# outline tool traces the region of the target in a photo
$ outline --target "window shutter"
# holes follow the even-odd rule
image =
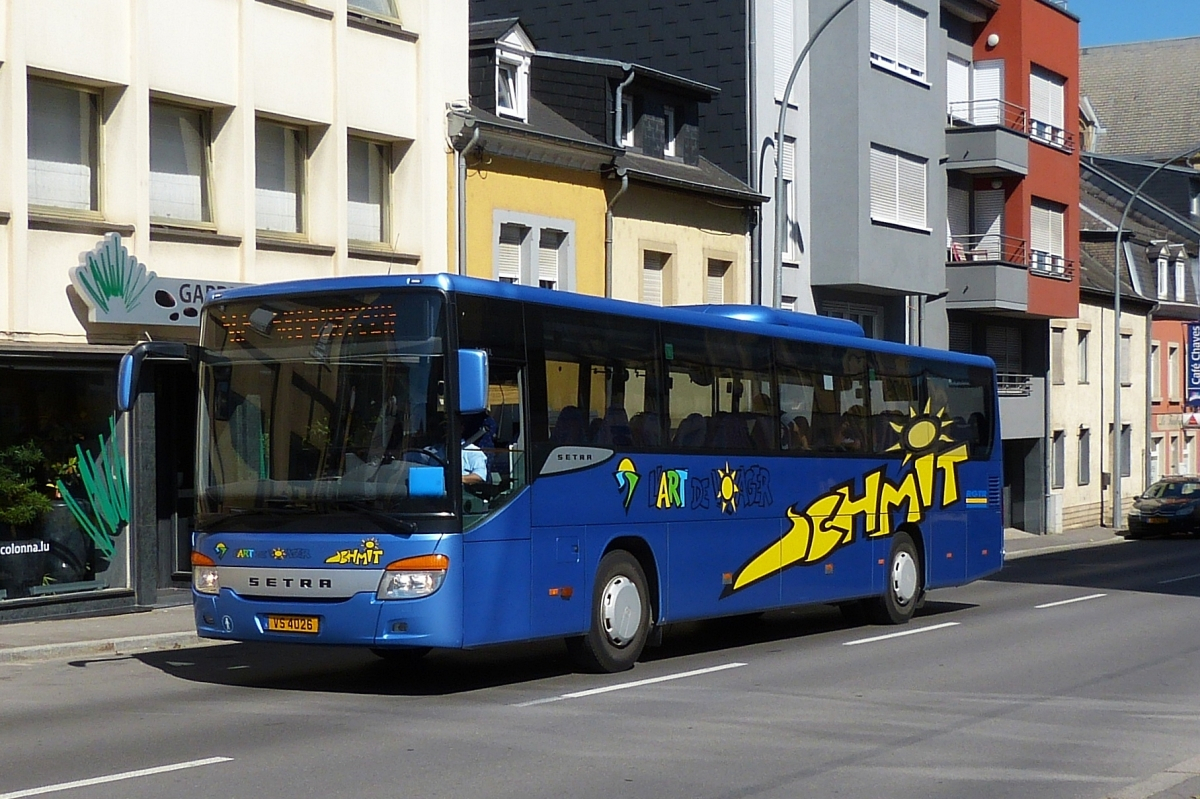
[[[964,236],[970,233],[970,192],[964,189],[948,187],[948,228],[951,236]]]
[[[985,253],[985,257],[990,260],[1001,260],[1004,256],[1002,242],[1005,194],[1003,189],[976,191],[974,195],[975,211],[975,222],[974,233],[980,237],[977,248]]]
[[[501,282],[519,283],[521,276],[521,251],[524,238],[527,229],[519,225],[501,224],[497,261],[497,277]]]
[[[774,0],[773,5],[774,84],[775,100],[782,100],[791,69],[794,65],[794,33],[793,0]]]
[[[720,304],[725,302],[724,291],[724,285],[729,263],[709,258],[706,285],[706,303],[711,304]]]
[[[955,352],[972,353],[972,326],[967,322],[960,320],[950,320],[949,325],[949,349]]]
[[[996,362],[997,372],[1011,374],[1019,374],[1023,373],[1022,365],[1021,334],[1019,329],[1005,326],[992,325],[987,327],[986,336],[986,354]]]
[[[926,74],[926,19],[925,15],[902,5],[896,5],[897,53],[899,66],[916,77],[924,78]]]
[[[870,13],[870,46],[872,56],[890,65],[894,65],[898,62],[897,44],[897,16],[898,10],[895,4],[887,0],[871,0]]]
[[[927,226],[926,167],[924,160],[898,155],[897,159],[898,171],[898,221],[902,224],[920,228]]]
[[[538,278],[541,285],[548,288],[557,288],[560,280],[560,262],[562,245],[565,239],[564,232],[548,229],[543,229],[540,234],[538,268]]]
[[[642,291],[642,301],[648,305],[663,306],[663,281],[664,253],[645,251],[643,258]]]
[[[896,155],[872,146],[870,154],[871,218],[887,222],[894,222],[898,220],[897,175]]]
[[[952,120],[971,121],[972,109],[969,103],[970,99],[970,63],[954,56],[949,56],[947,60],[947,112]]]
[[[1050,230],[1050,210],[1044,206],[1035,202],[1031,208],[1031,249],[1037,252],[1046,253],[1050,252],[1051,235]]]
[[[1034,71],[1030,78],[1030,115],[1033,120],[1048,123],[1050,114],[1050,94],[1048,81],[1041,75]]]
[[[972,119],[976,125],[994,125],[1003,123],[1003,117],[1001,101],[1003,100],[1003,61],[976,62],[973,66]]]

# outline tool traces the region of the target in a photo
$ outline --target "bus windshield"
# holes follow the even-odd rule
[[[202,342],[197,524],[199,530],[408,531],[416,527],[405,515],[449,512],[445,393],[445,327],[442,295],[433,293],[367,293],[256,299],[210,306],[203,321]]]

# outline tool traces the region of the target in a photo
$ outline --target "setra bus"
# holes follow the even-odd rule
[[[192,553],[195,620],[200,636],[223,639],[362,646],[397,662],[415,659],[430,650],[562,637],[581,666],[602,672],[629,669],[664,624],[827,602],[882,623],[906,623],[929,589],[968,583],[1002,568],[1001,451],[994,366],[987,358],[868,339],[854,322],[746,306],[657,307],[442,274],[321,279],[217,291],[205,302],[197,361],[200,384],[196,521]]]

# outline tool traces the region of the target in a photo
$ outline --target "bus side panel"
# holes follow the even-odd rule
[[[964,508],[956,507],[952,510],[935,510],[922,526],[925,539],[925,556],[927,561],[926,578],[926,588],[948,587],[961,584],[966,580],[967,553],[968,513]]]
[[[978,579],[999,571],[1003,565],[1003,530],[1000,503],[989,501],[988,505],[971,509],[968,514],[968,524],[970,528],[970,540],[966,566],[966,579],[971,580]]]
[[[873,592],[872,561],[878,543],[863,536],[861,516],[837,516],[826,520],[814,520],[811,528],[798,522],[789,524],[787,535],[804,539],[792,544],[791,551],[797,554],[807,552],[805,556],[785,566],[782,583],[783,603],[788,606],[823,603],[868,596]],[[850,530],[850,542],[846,543],[845,530]]]
[[[781,606],[778,548],[774,550],[770,571],[764,578],[734,592],[730,590],[731,577],[758,555],[771,549],[783,533],[783,524],[778,518],[753,518],[674,523],[669,526],[669,561],[667,565],[665,620],[670,622],[772,609]]]
[[[585,567],[584,541],[585,528],[578,526],[537,528],[531,535],[532,578],[530,586],[531,596],[531,629],[534,637],[581,634],[588,626],[588,600],[592,581]]]
[[[463,646],[469,647],[531,638],[530,623],[530,540],[475,541],[468,533],[463,544],[464,574]]]

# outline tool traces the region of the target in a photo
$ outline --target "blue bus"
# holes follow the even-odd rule
[[[630,668],[665,624],[828,602],[880,623],[906,623],[929,589],[968,583],[1002,568],[1001,451],[994,366],[988,358],[871,340],[852,322],[744,306],[657,307],[442,274],[322,279],[224,290],[211,295],[203,308],[200,340],[197,503],[192,559],[195,620],[200,636],[218,639],[361,646],[401,663],[435,648],[464,648],[561,637],[582,668],[611,672]]]

